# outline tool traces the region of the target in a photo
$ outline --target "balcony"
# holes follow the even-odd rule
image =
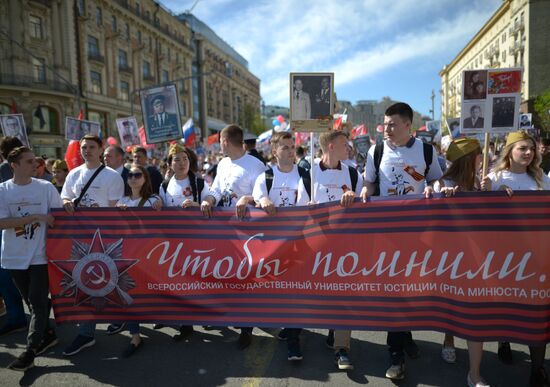
[[[513,22],[515,23],[511,26],[509,30],[510,34],[515,35],[518,31],[523,30],[524,30],[525,26],[524,20],[522,19],[521,19],[517,22]]]
[[[105,61],[104,56],[101,55],[97,52],[89,52],[88,55],[88,59],[91,60],[101,63],[104,63]]]
[[[123,72],[131,74],[133,73],[133,68],[131,67],[126,64],[119,64],[119,66],[118,67],[120,72]]]
[[[77,89],[75,85],[70,85],[56,78],[49,78],[47,77],[41,82],[36,81],[34,77],[30,76],[26,76],[9,73],[0,73],[0,85],[5,85],[26,87],[34,89],[40,89],[50,91],[55,91],[75,94]]]
[[[155,81],[155,77],[152,75],[143,75],[143,80],[146,81]]]
[[[517,41],[513,43],[514,44],[510,46],[509,51],[509,55],[514,55],[518,52],[523,52],[525,48],[525,43],[522,39],[521,41]]]

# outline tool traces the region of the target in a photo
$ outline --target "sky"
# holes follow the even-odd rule
[[[435,90],[435,118],[439,119],[441,101],[439,93],[441,86],[439,74],[444,65],[451,61],[499,7],[503,0],[339,0],[199,0],[191,12],[204,22],[248,61],[250,71],[261,80],[260,93],[266,105],[289,106],[289,72],[334,72],[336,97],[354,103],[359,100],[380,100],[385,96],[408,103],[416,110],[428,116],[432,107],[431,94]],[[163,5],[176,14],[186,11],[194,5],[196,0],[161,0]]]

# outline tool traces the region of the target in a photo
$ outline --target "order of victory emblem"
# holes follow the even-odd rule
[[[90,244],[75,240],[72,241],[71,254],[69,260],[54,260],[50,261],[65,275],[60,283],[62,290],[59,296],[66,297],[74,297],[75,305],[89,303],[99,309],[103,308],[109,302],[119,306],[128,306],[134,301],[128,292],[136,286],[134,279],[127,273],[130,268],[140,261],[136,259],[122,259],[123,238],[113,243],[104,245],[101,236],[100,230],[97,229]]]

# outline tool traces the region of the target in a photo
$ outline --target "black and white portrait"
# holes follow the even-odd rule
[[[521,115],[520,113],[519,128],[522,129],[528,129],[532,128],[532,113],[522,113]]]
[[[137,123],[136,118],[132,116],[133,117],[120,118],[116,120],[116,123],[122,148],[125,149],[129,146],[134,145],[140,145],[141,143],[138,131]]]
[[[475,70],[473,71],[465,71],[463,77],[463,100],[478,100],[487,98],[487,70]]]
[[[484,113],[485,104],[476,102],[463,102],[462,107],[461,117],[462,125],[462,130],[464,133],[471,132],[478,132],[484,129],[485,123],[485,111]]]
[[[492,128],[514,128],[517,121],[514,120],[515,113],[516,107],[516,97],[496,97],[493,99],[492,110]]]
[[[100,132],[100,123],[98,122],[83,120],[79,120],[75,118],[70,117],[66,117],[65,128],[65,138],[68,140],[75,140],[79,141],[83,136],[88,135],[92,135],[99,136]]]
[[[30,147],[27,135],[23,114],[7,114],[5,115],[0,115],[0,125],[4,136],[9,136],[16,137],[22,142],[24,146]]]
[[[157,143],[182,138],[182,129],[176,85],[172,84],[166,86],[156,87],[140,90],[140,96],[147,143]]]
[[[454,139],[458,138],[461,136],[460,127],[460,118],[447,118],[446,123],[447,121],[447,126],[449,130],[449,132],[453,140]]]
[[[332,116],[334,112],[334,77],[333,73],[290,73],[290,119],[292,128],[299,129],[307,127],[313,130],[319,130],[320,126],[327,130],[331,127]]]

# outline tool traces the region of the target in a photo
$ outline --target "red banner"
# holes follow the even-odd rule
[[[526,343],[548,342],[550,337],[550,290],[548,283],[550,264],[547,242],[550,238],[550,197],[547,192],[533,192],[507,197],[503,193],[467,194],[453,198],[373,200],[366,204],[357,202],[348,210],[336,204],[280,209],[276,216],[267,216],[263,211],[252,209],[244,220],[237,219],[232,210],[216,209],[214,218],[206,219],[197,210],[103,209],[77,210],[74,216],[56,210],[56,226],[48,232],[47,254],[50,260],[50,284],[57,323],[90,321],[103,322],[129,321],[170,324],[329,328],[361,330],[433,330],[452,333],[460,337],[489,341],[502,340]]]

